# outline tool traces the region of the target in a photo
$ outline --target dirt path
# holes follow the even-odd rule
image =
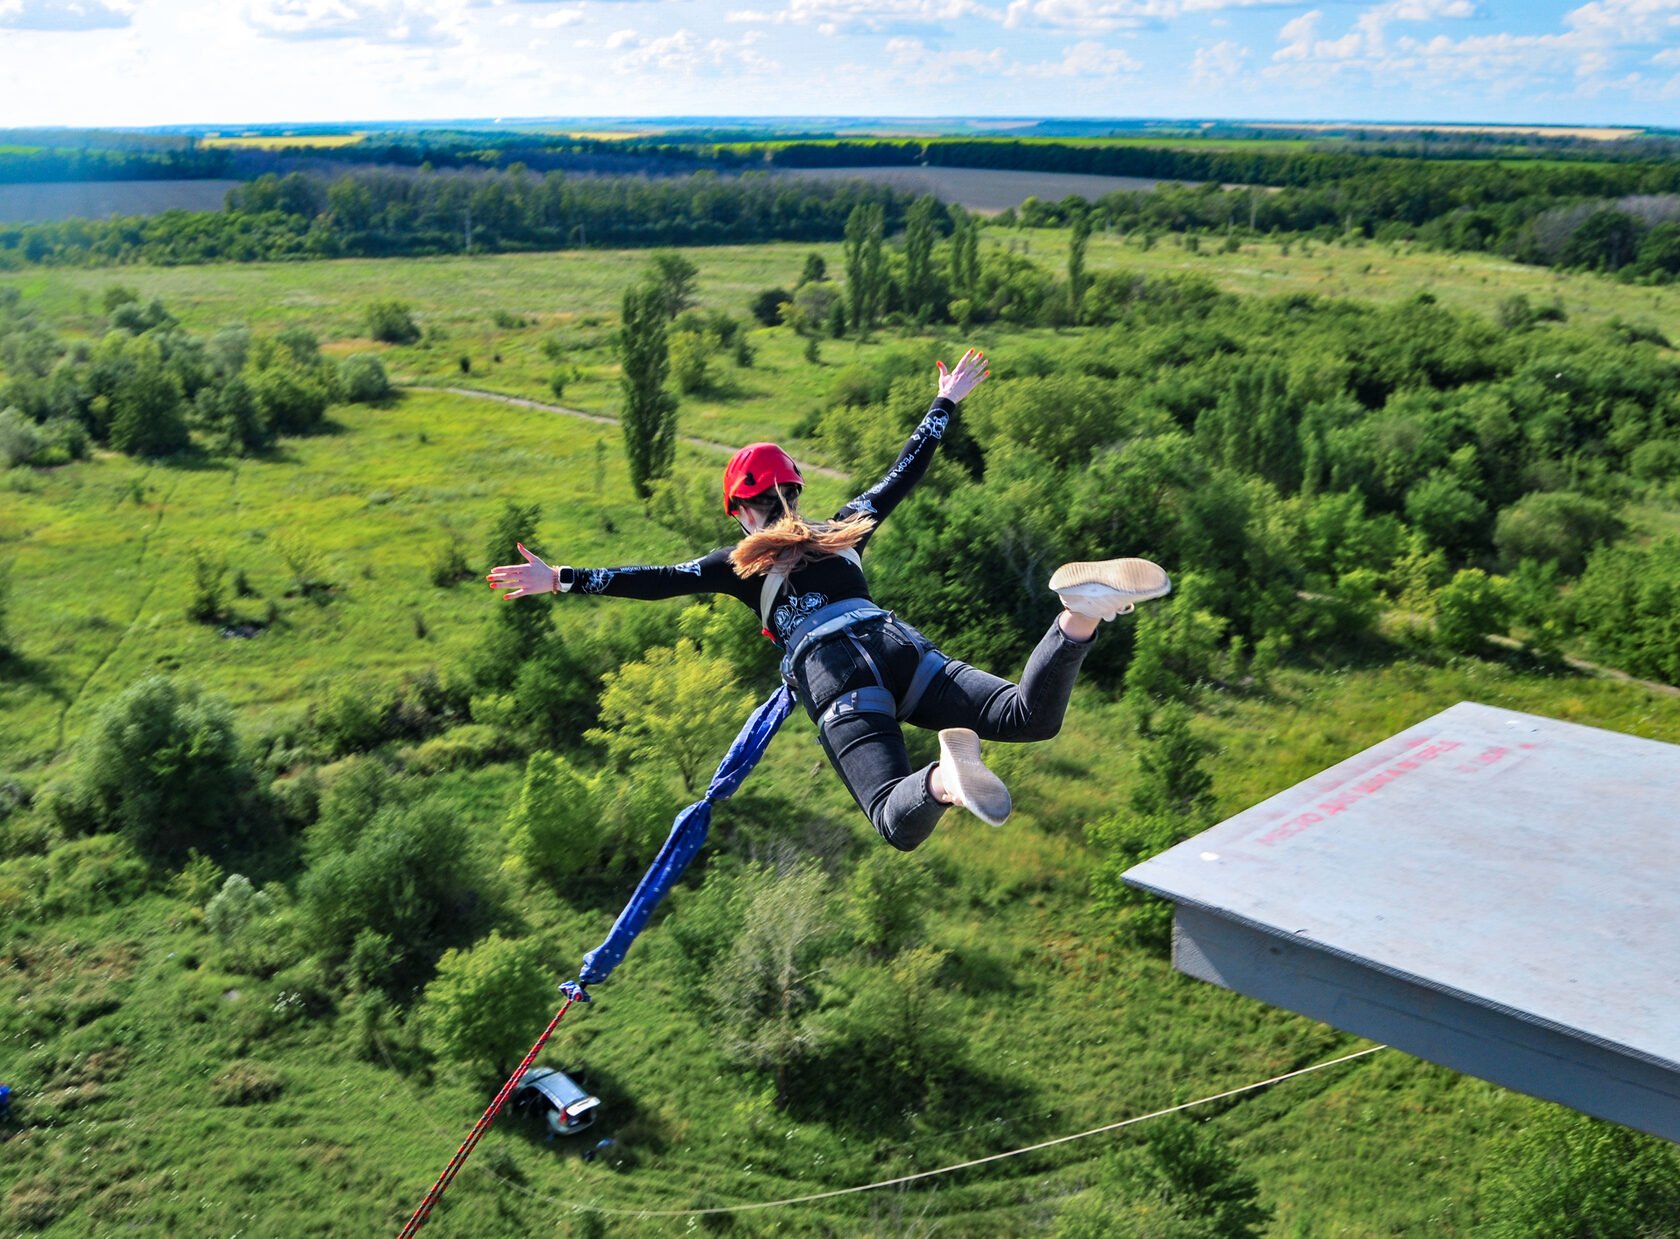
[[[404,390],[425,391],[440,391],[469,398],[489,400],[520,407],[569,416],[600,424],[619,425],[619,418],[591,413],[545,402],[467,387],[408,384],[399,386]],[[738,447],[701,438],[684,436],[680,442],[693,446],[733,454]],[[845,481],[848,475],[838,470],[808,463],[805,467],[809,473],[836,480]]]
[[[1639,678],[1614,668],[1604,666],[1570,655],[1564,655],[1563,660],[1569,667],[1587,675],[1639,686],[1662,695],[1680,696],[1680,687]],[[1490,634],[1488,638],[1493,643],[1509,649],[1521,649],[1521,641],[1506,636]]]

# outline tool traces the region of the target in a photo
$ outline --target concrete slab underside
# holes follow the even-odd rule
[[[1505,1086],[1680,1142],[1680,747],[1463,702],[1130,870],[1126,880],[1175,902],[1174,961],[1181,971]]]

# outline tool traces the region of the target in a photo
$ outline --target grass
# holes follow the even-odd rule
[[[616,1150],[585,1164],[581,1140],[546,1143],[527,1126],[499,1120],[428,1227],[429,1236],[686,1235],[692,1219],[583,1214],[576,1206],[629,1211],[760,1201],[873,1182],[1073,1133],[1331,1058],[1364,1044],[1324,1026],[1182,977],[1159,958],[1119,946],[1090,910],[1083,823],[1125,805],[1138,771],[1122,708],[1086,685],[1061,737],[1004,759],[1021,809],[1003,831],[951,817],[922,853],[940,879],[927,896],[928,942],[951,953],[938,997],[960,1070],[925,1106],[904,1105],[892,1083],[831,1062],[845,1105],[813,1086],[777,1113],[760,1078],[734,1068],[681,996],[668,939],[655,925],[591,1006],[573,1008],[543,1062],[587,1066]],[[560,562],[672,561],[687,552],[630,497],[613,427],[421,389],[385,408],[335,407],[336,430],[255,459],[157,467],[109,454],[57,470],[8,472],[0,492],[0,559],[11,562],[9,624],[23,672],[0,682],[0,780],[47,778],[104,700],[149,671],[164,669],[230,697],[249,731],[275,725],[339,685],[392,683],[408,671],[461,662],[494,602],[477,581],[442,589],[429,583],[429,557],[453,535],[477,567],[485,532],[506,496],[543,504],[542,548]],[[156,891],[121,907],[0,928],[0,1060],[31,1126],[2,1133],[0,1234],[85,1235],[89,1219],[141,1236],[246,1232],[282,1236],[395,1233],[485,1104],[492,1083],[467,1069],[401,1070],[402,1044],[360,1053],[349,1012],[300,1019],[286,999],[299,977],[241,973],[185,897]],[[396,295],[448,339],[385,353],[395,371],[442,384],[458,348],[502,358],[469,377],[489,389],[541,396],[548,334],[568,338],[587,371],[575,403],[610,411],[615,387],[606,340],[618,291],[642,255],[586,254],[169,270],[56,271],[11,278],[44,313],[79,321],[81,298],[117,281],[157,296],[200,333],[240,318],[262,331],[301,321],[341,353],[369,347],[356,333],[366,300]],[[1463,1236],[1474,1229],[1479,1181],[1536,1102],[1387,1051],[1218,1106],[1219,1124],[1277,1212],[1270,1236]],[[1336,663],[1282,669],[1266,693],[1214,693],[1199,716],[1222,814],[1239,810],[1465,698],[1680,743],[1680,701],[1630,685],[1474,660],[1440,663],[1376,641]],[[847,1197],[736,1218],[737,1235],[892,1232],[987,1236],[1041,1232],[1123,1134],[976,1169],[903,1194]],[[780,331],[754,333],[761,357],[729,396],[684,404],[683,432],[730,443],[780,434],[828,390],[836,364],[896,345],[824,342],[825,365],[809,367]],[[841,850],[880,847],[823,761],[809,721],[792,719],[748,789]],[[491,872],[522,932],[538,939],[559,978],[604,934],[634,875],[619,872],[567,900]],[[519,769],[498,763],[429,780],[428,792],[454,808],[464,863],[495,864]],[[1418,280],[1472,308],[1505,295],[1526,268],[1404,253],[1387,272],[1350,270],[1349,288],[1396,298]],[[1204,257],[1093,238],[1092,264],[1206,271],[1218,281],[1308,279],[1328,258],[1258,252]],[[704,303],[738,312],[757,287],[790,281],[809,245],[696,251]],[[190,546],[205,545],[247,574],[255,596],[230,601],[238,617],[275,621],[249,641],[186,620]],[[332,588],[300,595],[280,554],[286,538],[317,553]],[[562,625],[614,624],[627,604],[571,598],[559,610]],[[681,468],[710,482],[721,455],[684,447]],[[1064,233],[987,233],[988,240],[1029,240],[1042,259]],[[722,805],[714,838],[727,841],[752,810]],[[994,351],[1053,333],[976,333]],[[1605,302],[1635,290],[1588,280],[1578,296]],[[493,309],[537,318],[529,327],[496,328]],[[842,499],[841,483],[813,478],[818,504]],[[1330,247],[1337,265],[1376,253]],[[848,1103],[879,1096],[873,1115]]]

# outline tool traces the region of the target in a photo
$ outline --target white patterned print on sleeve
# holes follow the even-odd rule
[[[615,572],[609,569],[593,569],[585,572],[581,586],[581,592],[588,594],[598,594],[603,592],[614,578]]]

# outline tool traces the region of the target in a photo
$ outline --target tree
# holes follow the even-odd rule
[[[155,341],[143,338],[134,340],[122,351],[128,366],[111,394],[112,415],[110,441],[113,448],[131,456],[164,456],[185,448],[191,440],[182,413],[182,393],[176,377],[165,367]]]
[[[509,850],[518,866],[554,884],[585,869],[601,851],[599,819],[591,789],[564,758],[539,750],[528,759],[519,799],[508,817],[505,829]]]
[[[1071,213],[1068,256],[1068,276],[1069,294],[1074,321],[1080,321],[1080,308],[1086,282],[1085,267],[1085,257],[1092,229],[1091,210],[1076,207]]]
[[[321,427],[329,401],[329,394],[325,386],[315,375],[300,371],[282,362],[257,369],[245,378],[262,426],[269,435],[301,435],[313,433]]]
[[[1590,215],[1575,229],[1564,246],[1558,261],[1561,266],[1613,272],[1633,261],[1639,249],[1642,229],[1640,222],[1626,213],[1606,207]]]
[[[819,998],[814,982],[837,943],[834,904],[828,893],[826,876],[814,865],[781,875],[765,872],[758,877],[746,908],[741,935],[714,971],[708,988],[716,1007],[727,1051],[742,1064],[774,1073],[777,1108],[787,1105],[787,1069],[820,1047],[825,1031],[811,1019]]]
[[[688,331],[678,331],[669,336],[669,354],[672,375],[680,392],[686,396],[704,392],[711,384],[709,368],[711,345],[703,335]]]
[[[645,499],[651,495],[653,481],[668,475],[675,460],[677,400],[663,388],[670,368],[666,329],[665,293],[655,285],[644,283],[629,286],[623,296],[620,346],[623,399],[621,416],[631,483],[638,497]]]
[[[953,225],[950,260],[950,285],[954,297],[973,301],[979,286],[978,240],[978,220],[961,205],[954,204],[948,209]]]
[[[925,194],[912,204],[906,216],[904,297],[907,311],[920,322],[932,316],[937,293],[933,268],[933,251],[936,238],[936,220],[941,204],[933,194]]]
[[[168,677],[154,676],[139,681],[102,707],[78,748],[77,763],[64,799],[55,807],[65,824],[79,831],[120,831],[150,860],[168,862],[183,858],[192,846],[210,855],[224,855],[242,831],[241,800],[251,787],[252,778],[235,736],[232,710],[221,698],[201,697],[195,686],[181,687]]]
[[[446,1056],[461,1063],[492,1065],[500,1078],[506,1075],[553,1013],[555,988],[536,942],[529,940],[508,940],[495,931],[468,950],[449,949],[438,962],[437,975],[425,989],[426,1024]]]
[[[880,204],[868,203],[854,207],[847,220],[844,249],[847,283],[848,313],[853,330],[863,334],[873,327],[880,309],[884,213]]]
[[[673,320],[686,309],[696,304],[699,269],[694,263],[679,253],[667,250],[654,252],[650,257],[647,277],[650,284],[658,290],[664,315],[667,320]]]
[[[813,251],[806,255],[801,272],[797,282],[797,286],[826,280],[826,262],[820,253]]]
[[[737,684],[733,667],[723,659],[702,654],[693,641],[683,637],[675,647],[652,647],[641,662],[630,662],[603,677],[604,689],[600,706],[602,728],[584,733],[591,742],[604,743],[620,770],[649,763],[677,772],[688,795],[698,794],[711,768],[721,759],[750,709],[750,697]]]

